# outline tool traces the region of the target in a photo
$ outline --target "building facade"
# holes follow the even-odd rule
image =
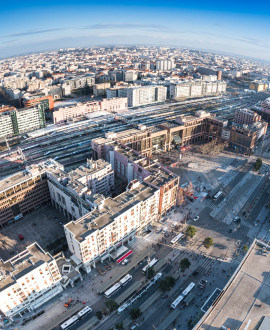
[[[69,249],[82,263],[84,268],[87,272],[91,272],[91,267],[95,267],[96,262],[108,258],[113,251],[120,245],[133,239],[135,235],[136,231],[148,226],[156,219],[158,214],[159,191],[142,182],[134,181],[127,186],[127,191],[114,198],[108,198],[98,205],[97,209],[78,220],[67,223],[64,227]]]
[[[26,248],[26,250],[18,254],[14,257],[6,261],[0,260],[0,309],[6,317],[12,317],[25,311],[32,311],[40,306],[61,292],[63,289],[60,282],[61,278],[62,278],[56,262],[54,258],[50,254],[45,252],[36,242]]]
[[[255,122],[261,121],[261,116],[256,113],[256,112],[246,109],[238,109],[235,111],[234,122],[237,124],[251,124]]]

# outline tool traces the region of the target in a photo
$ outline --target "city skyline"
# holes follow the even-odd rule
[[[12,5],[6,4],[2,6],[3,19],[0,24],[1,28],[0,41],[0,57],[14,56],[25,53],[37,52],[61,48],[120,44],[125,45],[142,45],[184,47],[244,56],[270,61],[270,37],[268,33],[270,26],[267,11],[269,7],[267,3],[255,8],[241,1],[236,4],[231,1],[226,2],[226,9],[220,5],[207,2],[202,6],[197,0],[191,4],[180,4],[170,0],[165,3],[158,1],[149,1],[145,4],[141,1],[126,4],[122,1],[115,1],[113,5],[106,0],[101,7],[96,0],[89,2],[80,0],[76,2],[59,0],[55,2],[50,1],[35,3],[31,1],[23,5],[15,1]]]

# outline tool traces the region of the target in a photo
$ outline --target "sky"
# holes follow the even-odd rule
[[[64,0],[30,0],[20,1],[19,0],[1,2],[0,29],[0,57],[6,57],[26,53],[73,47],[87,47],[99,45],[146,45],[184,47],[236,54],[270,61],[270,1],[262,0],[257,3],[240,0],[217,1],[199,0],[186,1],[179,0],[149,1],[95,0]]]

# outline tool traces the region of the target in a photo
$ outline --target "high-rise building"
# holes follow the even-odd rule
[[[168,71],[173,69],[174,67],[175,69],[175,63],[173,59],[162,59],[160,60],[156,60],[156,69],[162,71]]]

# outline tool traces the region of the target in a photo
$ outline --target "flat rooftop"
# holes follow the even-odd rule
[[[102,228],[106,226],[110,223],[114,221],[114,219],[129,209],[142,201],[146,200],[152,196],[157,189],[148,186],[146,183],[142,182],[132,189],[125,192],[114,198],[110,198],[104,199],[104,201],[102,209],[96,209],[85,216],[81,218],[76,221],[72,221],[64,226],[74,234],[76,239],[81,242],[88,236],[95,231]]]
[[[249,250],[246,257],[240,265],[238,269],[229,282],[224,294],[215,306],[210,309],[206,315],[202,317],[201,321],[197,325],[196,329],[205,329],[210,330],[219,329],[223,326],[232,329],[244,330],[249,323],[248,329],[257,329],[264,316],[270,316],[270,266],[270,252],[268,256],[262,254],[263,248],[258,245],[258,241],[255,240]]]

